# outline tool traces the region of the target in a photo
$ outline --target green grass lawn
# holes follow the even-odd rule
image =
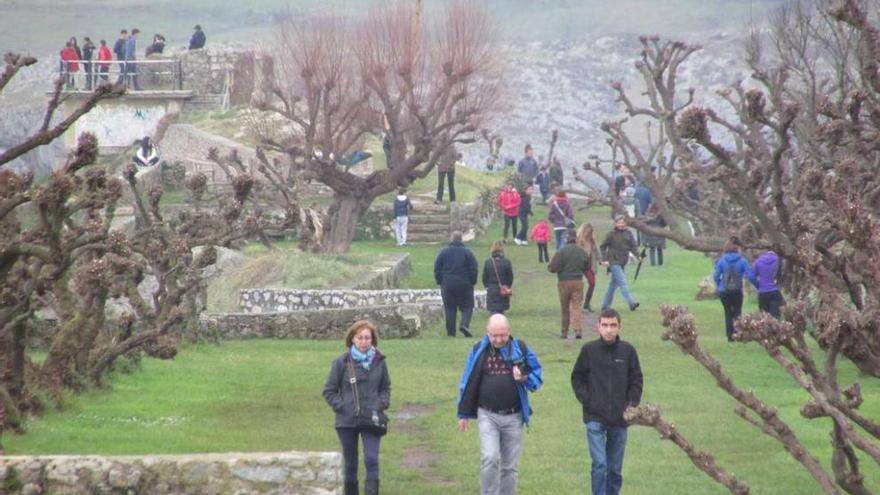
[[[319,396],[332,359],[343,350],[340,341],[324,342],[261,340],[187,346],[174,361],[145,360],[137,373],[113,376],[111,388],[69,398],[63,410],[51,410],[28,423],[28,434],[2,438],[8,454],[57,454],[92,453],[121,454],[338,449],[331,412]],[[697,281],[712,270],[711,259],[672,247],[662,268],[646,266],[632,289],[643,305],[637,312],[624,312],[622,336],[638,348],[645,377],[644,402],[660,404],[667,419],[699,446],[713,450],[719,462],[752,487],[755,494],[820,494],[819,487],[779,445],[733,414],[734,401],[718,391],[708,374],[670,343],[661,341],[658,304],[686,303],[698,318],[703,346],[721,361],[736,382],[776,405],[801,438],[828,465],[828,420],[806,421],[797,414],[806,396],[757,346],[726,343],[721,306],[717,301],[694,302]],[[392,376],[392,412],[415,405],[426,411],[403,426],[397,419],[382,445],[382,489],[385,494],[458,494],[478,491],[479,449],[476,427],[467,433],[457,432],[455,414],[456,391],[461,367],[473,340],[445,337],[441,322],[426,329],[417,340],[382,340]],[[520,493],[584,493],[588,490],[589,464],[580,409],[570,389],[569,375],[581,342],[558,340],[559,312],[554,279],[537,261],[536,247],[509,247],[517,278],[510,316],[514,333],[535,349],[544,366],[544,387],[531,397],[535,413],[525,441],[520,468]],[[690,464],[684,455],[650,429],[631,428],[625,464],[625,494],[726,493]],[[433,287],[431,266],[438,247],[408,247],[414,265],[411,287]],[[862,378],[863,415],[880,418],[880,382]],[[393,240],[354,244],[354,255],[394,251]],[[498,225],[472,245],[481,264],[488,253],[489,241],[500,236]],[[610,226],[607,211],[577,212],[592,221],[602,236]],[[880,470],[864,457],[865,478],[872,490],[880,490]],[[425,452],[437,455],[426,469],[411,468],[413,459],[424,458]],[[852,366],[840,366],[841,383],[860,379]],[[599,275],[595,306],[603,296],[608,277]],[[474,329],[485,326],[486,314],[475,316]],[[752,299],[744,310],[757,310]]]

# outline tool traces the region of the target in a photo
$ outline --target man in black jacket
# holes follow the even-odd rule
[[[459,331],[466,337],[472,336],[468,329],[474,306],[474,292],[473,288],[477,281],[478,268],[476,259],[472,251],[463,244],[461,231],[452,231],[450,244],[441,251],[435,260],[434,273],[436,283],[441,286],[441,294],[444,306],[447,335],[451,337],[455,337],[457,312],[460,308],[462,315]]]
[[[593,495],[615,495],[619,493],[622,483],[622,467],[627,435],[627,424],[623,418],[625,408],[639,405],[643,386],[643,377],[637,353],[633,346],[618,337],[622,327],[619,313],[612,309],[605,309],[600,313],[598,328],[600,338],[584,345],[574,366],[571,376],[572,387],[577,398],[582,403],[583,419],[586,426],[589,452],[592,460],[591,481]]]
[[[615,290],[619,288],[631,311],[637,309],[639,304],[631,294],[624,273],[624,268],[630,256],[638,260],[637,244],[635,239],[627,227],[625,215],[616,215],[614,229],[608,233],[605,239],[600,246],[602,258],[601,265],[607,267],[611,276],[609,283],[602,305],[602,310],[610,308],[614,295]]]

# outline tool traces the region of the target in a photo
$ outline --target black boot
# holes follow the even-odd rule
[[[352,482],[346,481],[344,485],[344,495],[359,495],[359,485],[357,480]]]
[[[468,338],[472,337],[472,335],[466,328],[462,327],[459,330],[464,336]]]
[[[365,495],[379,495],[379,480],[367,480],[365,483]]]

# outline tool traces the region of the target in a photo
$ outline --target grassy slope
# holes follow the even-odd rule
[[[3,438],[9,453],[131,453],[337,449],[331,414],[319,396],[330,360],[341,351],[339,342],[253,341],[187,347],[173,362],[145,360],[142,372],[114,377],[111,391],[96,391],[70,400],[63,411],[51,411],[29,425],[29,434]],[[711,261],[697,255],[670,248],[664,268],[646,268],[633,290],[644,306],[637,313],[625,312],[623,335],[638,347],[646,377],[644,401],[661,405],[667,418],[699,446],[711,446],[720,462],[753,486],[753,493],[820,493],[816,485],[775,442],[760,434],[733,414],[734,402],[720,394],[707,374],[673,345],[660,340],[659,303],[686,303],[698,318],[704,347],[716,355],[739,384],[749,383],[757,395],[776,404],[806,443],[817,450],[827,465],[828,421],[805,421],[797,413],[806,396],[755,346],[730,345],[724,340],[721,307],[717,301],[693,302],[696,281],[711,270]],[[393,384],[393,410],[407,403],[434,406],[433,411],[415,420],[421,430],[391,431],[382,448],[383,494],[475,493],[478,485],[479,453],[476,428],[464,435],[455,431],[454,406],[460,367],[472,341],[442,337],[441,323],[428,328],[420,339],[382,341],[382,350],[388,355]],[[582,493],[588,485],[588,460],[579,408],[567,383],[579,343],[558,341],[558,306],[553,278],[536,262],[534,246],[509,249],[518,276],[511,318],[515,334],[526,339],[543,361],[545,386],[532,397],[536,413],[528,433],[521,464],[521,493]],[[725,493],[690,465],[681,453],[650,430],[635,428],[631,430],[625,466],[625,491],[632,494],[681,493]],[[400,466],[416,446],[427,446],[440,455],[434,471],[452,484],[440,487],[426,481],[420,472]],[[430,270],[436,247],[410,247],[415,272],[410,285],[433,287]],[[866,416],[880,418],[880,382],[862,379]],[[354,253],[373,253],[395,249],[390,241],[355,244]],[[880,489],[878,468],[862,463],[873,490]],[[598,212],[589,217],[603,234],[610,225],[606,214]],[[482,239],[472,246],[481,261],[487,254],[489,239]],[[840,371],[842,384],[857,379],[855,370],[845,364]],[[596,298],[601,298],[608,279],[600,273]],[[476,315],[473,328],[485,325],[485,314]],[[749,301],[745,311],[755,311],[755,301]],[[496,225],[491,236],[500,235]]]

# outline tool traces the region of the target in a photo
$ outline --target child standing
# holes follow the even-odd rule
[[[396,197],[393,203],[393,212],[395,219],[395,234],[398,247],[406,245],[408,221],[408,214],[413,208],[412,204],[406,193],[406,188],[400,188]]]
[[[529,239],[534,240],[538,246],[539,258],[539,263],[544,263],[550,260],[547,246],[550,239],[550,228],[547,220],[542,218],[536,224],[532,229],[529,235]]]

